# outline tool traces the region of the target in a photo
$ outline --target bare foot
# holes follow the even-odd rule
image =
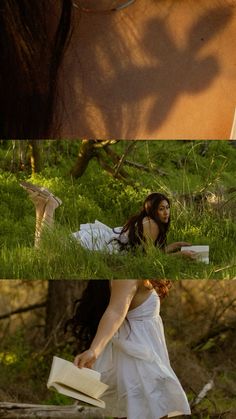
[[[57,197],[51,193],[48,189],[44,187],[40,187],[35,185],[28,182],[22,182],[24,181],[20,182],[20,186],[22,186],[27,192],[28,193],[31,200],[35,201],[35,197],[36,198],[39,196],[44,199],[47,200],[50,198],[52,198],[58,202],[58,205],[61,205],[62,201]]]

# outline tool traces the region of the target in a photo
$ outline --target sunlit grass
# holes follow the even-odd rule
[[[71,179],[68,175],[69,162],[65,162],[59,167],[53,165],[45,167],[44,171],[29,178],[23,172],[15,175],[5,171],[0,174],[1,189],[0,210],[1,215],[0,224],[1,231],[0,246],[0,278],[52,279],[101,278],[125,278],[166,277],[171,279],[200,278],[228,279],[236,277],[235,256],[236,229],[235,220],[230,214],[221,214],[204,204],[200,209],[192,202],[184,202],[180,197],[184,194],[191,196],[206,190],[215,191],[218,187],[234,185],[234,175],[236,150],[221,142],[210,142],[208,156],[200,157],[199,152],[202,142],[183,143],[170,141],[167,148],[158,141],[137,144],[133,158],[142,161],[146,166],[155,168],[157,164],[167,173],[163,176],[157,175],[155,171],[149,173],[136,171],[132,168],[126,168],[134,185],[125,185],[108,175],[98,167],[96,161],[91,162],[84,176],[78,180]],[[147,194],[154,191],[161,191],[171,198],[171,226],[168,236],[168,242],[179,241],[187,241],[193,244],[208,244],[210,248],[210,264],[206,265],[170,255],[166,255],[153,248],[145,254],[141,251],[110,255],[103,252],[91,252],[84,249],[78,243],[71,239],[71,232],[78,230],[81,223],[92,222],[97,219],[112,227],[123,225],[129,216],[138,211]],[[20,178],[25,178],[37,184],[46,186],[63,199],[63,205],[56,210],[56,225],[54,231],[44,236],[41,249],[34,249],[34,208],[26,193],[19,185]],[[180,168],[176,168],[178,161],[182,162]]]
[[[40,250],[32,247],[20,246],[13,249],[1,248],[1,277],[8,278],[41,279],[77,279],[100,278],[126,279],[147,277],[177,279],[206,279],[210,278],[223,279],[236,277],[236,269],[233,240],[227,242],[226,248],[223,240],[216,236],[205,238],[202,232],[196,227],[191,231],[185,229],[171,232],[171,238],[175,239],[175,235],[180,234],[183,240],[198,244],[210,243],[210,264],[206,265],[202,262],[193,261],[173,255],[164,254],[154,247],[150,247],[145,254],[140,248],[135,253],[125,252],[111,255],[105,252],[89,251],[81,247],[79,243],[71,238],[68,230],[59,228],[44,236]]]

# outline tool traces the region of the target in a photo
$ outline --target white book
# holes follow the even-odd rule
[[[197,253],[197,259],[207,264],[209,264],[209,246],[207,245],[193,245],[191,246],[183,246],[181,247],[181,251],[187,250],[188,251],[193,251]]]
[[[99,372],[86,368],[78,368],[73,363],[58,357],[54,356],[49,377],[47,384],[47,388],[54,388],[60,393],[98,407],[105,408],[105,402],[99,398],[109,386],[101,382],[101,375]]]

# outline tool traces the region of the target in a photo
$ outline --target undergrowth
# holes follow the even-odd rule
[[[126,184],[113,178],[99,167],[97,161],[92,161],[82,178],[76,180],[69,177],[69,169],[72,164],[72,157],[66,154],[54,165],[50,160],[46,160],[44,169],[38,174],[31,175],[27,172],[12,173],[4,167],[0,173],[1,192],[0,207],[1,250],[0,263],[0,278],[46,279],[95,278],[127,278],[164,277],[172,279],[199,278],[227,279],[236,277],[236,266],[235,243],[236,234],[235,215],[235,194],[231,198],[234,210],[220,212],[203,201],[200,206],[191,198],[197,195],[208,193],[213,195],[217,191],[234,186],[234,175],[236,167],[236,150],[226,142],[218,141],[211,141],[203,158],[199,153],[204,141],[187,142],[175,141],[140,141],[133,152],[132,159],[146,165],[150,170],[149,174],[130,167],[126,168],[130,183]],[[120,226],[133,214],[139,210],[145,197],[152,191],[164,192],[171,200],[171,226],[168,236],[168,243],[175,241],[187,241],[193,244],[208,244],[210,248],[210,265],[191,261],[182,258],[161,253],[158,249],[150,248],[146,254],[138,250],[135,254],[130,252],[110,255],[104,252],[93,252],[86,250],[71,238],[71,232],[78,230],[81,223],[93,222],[97,219],[111,227]],[[35,216],[33,205],[28,198],[26,193],[19,185],[19,181],[23,179],[47,187],[63,200],[63,205],[56,210],[56,224],[54,230],[44,235],[40,249],[33,249]],[[123,151],[126,142],[121,142],[118,150]],[[162,175],[157,173],[156,168],[161,171]]]

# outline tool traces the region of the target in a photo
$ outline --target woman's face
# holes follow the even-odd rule
[[[167,201],[166,200],[162,200],[159,205],[157,210],[157,214],[159,218],[162,223],[168,223],[170,215],[170,207]]]

